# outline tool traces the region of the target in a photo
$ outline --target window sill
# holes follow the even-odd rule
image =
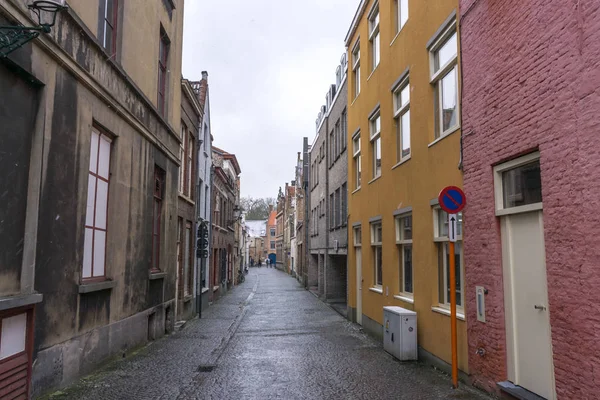
[[[429,148],[433,146],[441,141],[446,138],[450,136],[454,133],[458,131],[460,129],[460,125],[457,125],[457,126],[453,128],[446,133],[439,137],[429,144],[428,145]]]
[[[409,297],[405,295],[394,295],[393,297],[398,300],[411,304],[414,304],[414,298]]]
[[[354,190],[351,194],[353,194],[357,192],[362,188],[360,186]]]
[[[209,291],[209,288],[205,287],[203,287],[201,291],[202,295],[203,294]]]
[[[381,294],[383,294],[383,291],[381,287],[370,287],[369,290],[376,293]]]
[[[431,309],[432,311],[443,315],[450,316],[450,310],[443,307],[437,306],[432,306]],[[457,319],[464,321],[465,321],[465,317],[464,312],[459,312],[458,308],[457,310]]]
[[[43,299],[43,295],[39,293],[31,293],[33,294],[11,296],[2,298],[0,300],[0,311],[16,308],[28,306],[40,303]]]
[[[411,155],[408,156],[400,161],[401,162],[396,163],[391,169],[393,170],[403,164],[407,162],[411,159]]]
[[[181,199],[185,201],[191,205],[195,205],[195,202],[189,197],[179,192],[178,197]]]
[[[186,295],[188,296],[184,296],[183,301],[185,303],[186,303],[190,302],[193,298],[193,296],[191,295]]]
[[[217,291],[219,288],[219,286],[213,286],[213,292]]]
[[[368,184],[370,184],[376,181],[381,178],[382,175],[380,175],[376,177],[369,181]]]
[[[377,70],[380,64],[380,62],[372,71],[369,76],[368,75],[367,82],[368,82]]]
[[[352,107],[358,98],[360,94],[360,91],[354,98],[351,104],[350,103],[350,107]]]
[[[164,279],[166,276],[166,272],[150,272],[149,275],[149,280],[153,280]]]
[[[79,294],[89,293],[107,290],[110,290],[116,286],[116,281],[110,280],[105,281],[89,283],[83,283],[79,285]]]

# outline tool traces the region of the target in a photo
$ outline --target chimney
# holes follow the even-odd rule
[[[299,162],[301,159],[301,152],[297,152],[297,161]]]
[[[201,74],[202,74],[202,78],[203,80],[207,80],[208,79],[208,75],[207,71],[202,71]]]
[[[273,205],[271,204],[269,204],[269,212],[270,214],[273,210]]]

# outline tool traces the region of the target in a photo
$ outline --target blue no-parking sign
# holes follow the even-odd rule
[[[459,188],[455,186],[448,186],[443,189],[440,193],[438,199],[440,207],[449,214],[456,214],[463,210],[466,203],[466,197],[463,191]]]

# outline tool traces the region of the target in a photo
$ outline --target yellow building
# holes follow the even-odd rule
[[[383,307],[390,304],[417,311],[420,356],[445,367],[451,362],[447,241],[447,216],[437,206],[437,196],[443,187],[449,185],[462,186],[460,150],[459,75],[457,20],[458,1],[386,0],[362,0],[346,38],[349,63],[348,127],[350,148],[348,153],[349,171],[349,222],[351,227],[348,257],[348,302],[353,319],[375,335],[382,336]],[[463,284],[462,244],[459,240],[457,247],[458,348],[459,368],[468,373]]]

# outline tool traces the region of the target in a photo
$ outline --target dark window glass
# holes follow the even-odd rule
[[[541,179],[539,159],[534,162],[520,166],[502,173],[503,195],[504,208],[508,208],[520,206],[542,202]]]

